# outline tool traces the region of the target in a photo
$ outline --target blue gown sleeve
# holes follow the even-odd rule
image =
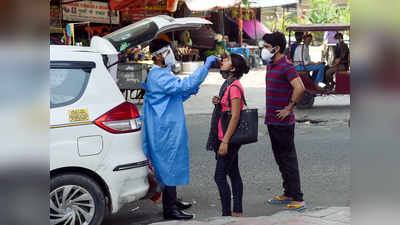
[[[182,98],[183,102],[184,102],[189,99],[192,95],[194,95],[198,93],[199,88],[196,88],[193,93],[192,93],[188,95],[183,95]]]
[[[208,73],[208,70],[206,66],[201,66],[189,76],[182,79],[178,77],[173,75],[169,70],[161,70],[164,72],[155,81],[160,89],[165,93],[169,95],[183,95],[187,100],[187,96],[197,93],[198,89],[201,84],[205,79]]]

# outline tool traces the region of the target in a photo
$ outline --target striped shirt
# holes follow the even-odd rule
[[[288,60],[286,56],[283,56],[281,59],[268,65],[267,67],[266,82],[266,107],[265,124],[272,125],[281,125],[286,126],[295,124],[295,116],[293,112],[288,116],[283,121],[276,117],[277,113],[276,110],[280,110],[287,106],[292,96],[293,91],[293,87],[291,86],[290,82],[296,78],[299,77],[293,64]]]

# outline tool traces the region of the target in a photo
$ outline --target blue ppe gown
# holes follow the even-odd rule
[[[183,102],[188,99],[191,95],[196,94],[201,84],[205,79],[208,73],[208,66],[201,66],[192,74],[186,78],[182,79],[172,74],[170,67],[163,68],[155,66],[148,74],[146,83],[142,83],[146,92],[144,97],[143,112],[143,148],[146,155],[150,159],[155,171],[156,176],[165,186],[172,186],[185,185],[189,184],[190,174],[188,136],[185,119]]]

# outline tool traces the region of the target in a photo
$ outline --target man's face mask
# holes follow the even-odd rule
[[[167,66],[171,66],[176,64],[176,60],[172,50],[170,46],[168,46],[168,50],[167,50],[163,52],[162,51],[162,55],[164,59],[164,61]]]
[[[265,46],[262,50],[261,55],[262,59],[266,61],[270,61],[273,56],[274,56],[276,52],[275,48],[272,49],[272,51],[269,51]]]

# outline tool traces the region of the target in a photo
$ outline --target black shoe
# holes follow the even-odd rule
[[[164,219],[182,220],[188,220],[193,218],[193,215],[191,214],[186,213],[180,210],[176,210],[178,209],[174,210],[173,210],[168,213],[164,213]]]
[[[180,210],[184,210],[190,208],[192,205],[192,203],[182,201],[178,200],[176,201],[176,205]]]

